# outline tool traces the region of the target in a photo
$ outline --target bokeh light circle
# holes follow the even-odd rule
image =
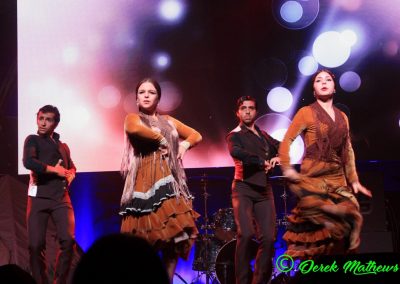
[[[341,31],[341,35],[344,41],[351,46],[354,46],[356,43],[358,39],[356,33],[352,30],[347,29],[342,32]]]
[[[270,109],[277,112],[283,112],[288,110],[292,105],[293,101],[293,97],[291,93],[287,88],[281,87],[276,87],[269,92],[267,96],[267,103]]]
[[[301,73],[306,76],[309,76],[315,73],[318,69],[318,62],[311,56],[303,56],[305,57],[301,58],[298,64],[298,68]]]
[[[175,22],[179,21],[183,17],[185,10],[184,3],[183,5],[182,1],[176,0],[165,0],[160,2],[159,7],[159,13],[162,19],[163,19],[169,22]]]
[[[296,1],[287,1],[282,5],[280,10],[280,14],[283,20],[290,23],[294,23],[301,19],[301,18],[303,14],[303,9],[301,5]]]
[[[340,66],[344,64],[348,59],[350,57],[351,51],[350,45],[344,40],[341,34],[335,31],[329,31],[321,34],[317,37],[313,44],[312,52],[314,57],[318,63],[326,67],[332,68]]]
[[[359,89],[359,88],[361,84],[361,80],[360,76],[356,73],[352,71],[349,71],[344,73],[340,76],[339,83],[342,89],[348,92],[353,92]]]
[[[272,9],[273,15],[276,21],[282,26],[288,29],[302,29],[307,27],[313,23],[317,17],[319,13],[319,0],[296,1],[278,0],[272,0]]]
[[[169,54],[168,54],[164,52],[158,52],[160,53],[156,53],[153,57],[152,62],[154,68],[161,71],[166,69],[170,66],[171,60]]]

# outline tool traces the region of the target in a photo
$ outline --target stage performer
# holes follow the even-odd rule
[[[359,211],[359,205],[355,196],[359,192],[371,197],[371,192],[360,184],[355,165],[355,158],[350,139],[348,117],[332,104],[335,91],[335,77],[330,70],[320,70],[312,77],[313,93],[316,101],[310,105],[302,108],[297,112],[280,146],[279,153],[283,173],[290,181],[289,186],[291,190],[299,199],[289,218],[290,224],[284,238],[288,246],[286,253],[297,258],[307,258],[320,255],[338,254],[357,249],[360,243],[360,232],[362,224],[362,216]],[[304,135],[306,151],[299,174],[290,164],[289,149],[291,144],[300,133]]]
[[[60,141],[60,135],[54,131],[60,120],[60,114],[58,108],[49,104],[39,109],[36,119],[38,129],[36,135],[29,135],[25,141],[23,153],[23,165],[31,171],[28,192],[27,217],[28,240],[29,244],[30,264],[32,274],[38,284],[49,284],[45,259],[46,233],[49,216],[55,222],[60,249],[57,259],[53,283],[66,283],[71,264],[75,239],[75,224],[74,213],[68,190],[75,177],[76,169],[71,157],[69,147],[64,143]]]
[[[161,88],[158,82],[150,78],[146,78],[139,82],[136,88],[136,96],[139,113],[131,113],[126,116],[124,126],[126,137],[126,146],[122,163],[122,173],[125,178],[125,184],[122,196],[120,213],[123,217],[122,221],[121,232],[129,233],[145,239],[158,250],[161,250],[163,260],[172,284],[178,257],[187,258],[198,232],[194,221],[200,216],[192,208],[192,196],[187,187],[185,173],[181,163],[186,152],[202,140],[201,136],[197,131],[168,115],[160,115],[157,111],[157,106],[161,98]]]
[[[237,99],[236,115],[239,120],[239,125],[227,135],[227,141],[230,154],[234,160],[235,168],[235,174],[232,186],[232,202],[236,224],[238,229],[235,257],[236,284],[259,283],[266,283],[271,279],[272,269],[273,247],[276,234],[275,230],[276,214],[273,194],[271,185],[268,181],[268,176],[272,170],[281,161],[277,156],[279,142],[258,127],[255,123],[257,112],[257,103],[254,97],[244,96]],[[249,248],[256,233],[256,229],[253,223],[253,218],[256,224],[259,243],[255,264],[255,270],[252,278],[249,268],[251,259]]]

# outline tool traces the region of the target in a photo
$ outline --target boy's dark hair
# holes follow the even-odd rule
[[[58,108],[52,105],[46,105],[42,107],[38,110],[37,117],[39,114],[39,112],[46,113],[54,113],[55,117],[54,118],[56,123],[58,124],[60,120],[60,114]]]

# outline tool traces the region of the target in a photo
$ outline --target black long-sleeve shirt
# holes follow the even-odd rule
[[[64,193],[67,189],[67,183],[65,178],[60,177],[53,173],[46,173],[46,165],[55,166],[59,160],[62,160],[61,166],[67,169],[76,171],[76,168],[70,156],[70,151],[67,145],[59,140],[59,134],[53,133],[52,137],[40,135],[30,135],[25,139],[23,155],[23,163],[26,168],[31,170],[30,181],[29,195],[33,196],[58,200],[63,197]]]
[[[259,186],[265,187],[267,184],[267,176],[265,172],[265,161],[269,160],[277,155],[280,142],[273,138],[264,131],[260,130],[256,125],[255,128],[259,136],[254,133],[245,126],[244,125],[240,125],[229,133],[226,138],[230,154],[234,160],[235,168],[235,180],[239,180]]]

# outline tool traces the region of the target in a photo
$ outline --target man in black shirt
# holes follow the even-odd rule
[[[23,165],[31,171],[28,192],[27,221],[31,272],[37,283],[48,283],[47,273],[44,253],[45,253],[47,223],[50,216],[52,218],[56,226],[60,249],[57,259],[56,270],[54,276],[54,283],[66,283],[71,264],[73,252],[75,224],[74,214],[68,191],[69,186],[75,177],[76,168],[70,157],[70,151],[67,145],[59,140],[60,135],[54,132],[60,120],[60,115],[57,108],[48,104],[37,112],[37,135],[29,135],[25,141],[23,155]]]
[[[272,188],[267,179],[268,172],[280,162],[277,156],[279,142],[257,127],[255,123],[257,112],[257,104],[255,99],[249,96],[245,96],[238,99],[237,104],[236,114],[240,122],[238,126],[228,134],[227,139],[228,147],[235,164],[235,176],[232,185],[232,202],[236,223],[238,230],[235,258],[236,284],[261,283],[266,283],[270,280],[272,272],[273,245],[275,238],[275,221],[276,215]],[[256,232],[253,219],[256,224],[259,243],[252,282],[249,268],[251,257],[249,250],[252,240]]]

